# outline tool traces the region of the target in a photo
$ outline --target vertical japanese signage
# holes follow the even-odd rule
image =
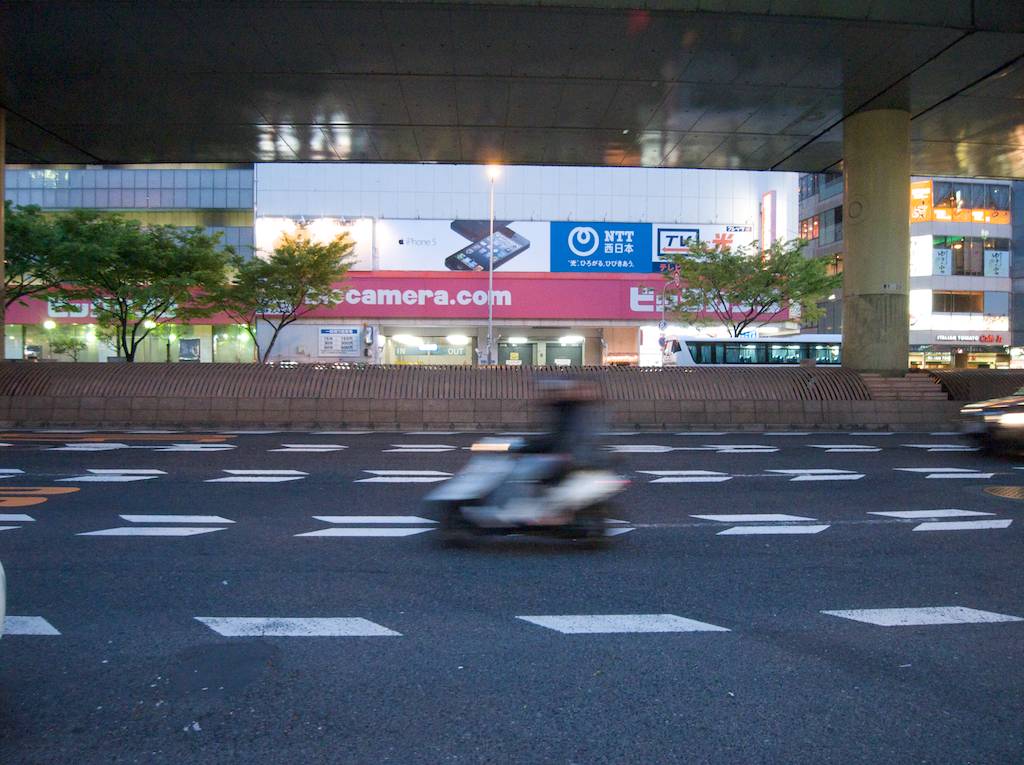
[[[761,247],[762,251],[769,249],[775,241],[777,237],[776,224],[776,194],[775,190],[763,193],[761,203]]]

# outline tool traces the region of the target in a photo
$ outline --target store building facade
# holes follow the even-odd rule
[[[1015,349],[1010,307],[1013,301],[1014,205],[1018,204],[1013,182],[981,179],[913,178],[910,187],[911,200],[909,292],[910,323],[908,329],[910,347],[909,366],[921,368],[963,367],[1005,368],[1024,365],[1021,352]],[[802,175],[799,180],[800,236],[809,241],[808,256],[828,258],[836,272],[843,271],[843,187],[841,174]],[[822,305],[826,312],[813,330],[830,334],[842,331],[842,290],[838,290]]]
[[[763,237],[792,239],[796,234],[796,176],[792,174],[631,168],[503,167],[494,183],[494,238],[490,233],[490,182],[484,166],[320,164],[257,164],[256,250],[270,252],[280,235],[303,225],[313,235],[328,238],[344,229],[355,241],[355,261],[338,306],[319,310],[283,332],[271,358],[310,362],[334,359],[396,364],[474,364],[487,357],[489,266],[493,240],[493,350],[499,365],[660,364],[663,310],[662,256],[694,238],[741,246]],[[359,338],[339,345],[334,337]],[[694,328],[667,327],[681,333]],[[714,327],[698,331],[716,335]]]

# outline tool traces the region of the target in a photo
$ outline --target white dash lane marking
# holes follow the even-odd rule
[[[805,525],[737,526],[720,531],[716,535],[784,535],[817,534],[829,528],[828,524],[820,525]]]
[[[892,468],[897,471],[908,472],[924,474],[926,479],[972,479],[991,478],[996,474],[991,472],[986,473],[970,469],[958,468]]]
[[[850,432],[845,435],[859,437],[884,436],[891,436],[895,435],[895,432],[887,432],[865,431],[860,431],[856,432]]]
[[[144,536],[167,537],[180,537],[191,536],[227,530],[223,527],[135,527],[119,527],[76,534],[80,536]]]
[[[991,520],[961,521],[946,521],[924,522],[914,527],[912,531],[960,531],[1008,528],[1012,523],[1012,519],[995,519]]]
[[[833,469],[770,469],[767,473],[793,476],[789,482],[832,481],[859,480],[863,478],[864,474],[853,471]]]
[[[133,482],[153,479],[165,475],[165,471],[149,469],[88,469],[89,475],[81,475],[57,480],[61,482]]]
[[[810,433],[804,432],[771,431],[766,431],[759,434],[765,436],[790,436],[803,437],[811,435]]]
[[[309,435],[315,435],[319,436],[326,435],[364,435],[372,433],[374,431],[358,430],[324,430],[320,431],[311,431]]]
[[[730,523],[749,522],[778,522],[801,521],[814,521],[814,518],[785,514],[721,514],[713,515],[692,515],[691,517],[707,520]]]
[[[61,447],[53,447],[45,450],[48,451],[75,452],[95,452],[110,451],[129,448],[127,444],[115,442],[105,442],[101,443],[69,443]]]
[[[405,537],[415,535],[434,530],[432,527],[425,528],[409,527],[395,527],[391,528],[379,526],[371,527],[332,527],[311,532],[296,534],[295,537]]]
[[[23,475],[24,471],[19,469],[5,468],[0,468],[0,479],[12,478],[18,475]]]
[[[15,522],[32,522],[36,519],[28,515],[24,514],[0,514],[0,522],[10,523]]]
[[[942,453],[943,452],[972,452],[979,451],[980,447],[969,446],[960,444],[902,444],[903,447],[910,448],[924,449],[930,452]]]
[[[606,529],[604,534],[606,537],[622,535],[631,532],[636,529],[632,527],[624,527],[618,526],[616,527],[611,527]],[[610,520],[609,523],[613,523]]]
[[[216,515],[167,515],[146,514],[142,515],[118,515],[124,520],[133,523],[182,523],[205,524],[220,524],[224,523],[233,524],[235,521]]]
[[[671,614],[609,614],[607,615],[553,615],[519,616],[515,618],[564,634],[608,634],[641,633],[714,632],[729,632],[727,628]]]
[[[223,470],[230,476],[216,479],[208,479],[204,482],[243,483],[271,483],[301,480],[308,476],[306,472],[294,470]]]
[[[366,619],[333,617],[323,618],[207,617],[198,617],[194,618],[219,634],[226,637],[363,637],[400,636],[401,634]]]
[[[955,509],[938,509],[934,510],[904,511],[869,511],[868,514],[898,518],[909,519],[944,518],[955,517],[980,516],[991,516],[993,513]]]
[[[669,470],[665,471],[637,471],[643,474],[659,476],[649,483],[711,483],[731,480],[732,476],[721,472],[694,470]]]
[[[1012,622],[1024,621],[1021,617],[956,606],[942,607],[895,608],[850,610],[822,611],[821,613],[851,620],[884,627],[899,626],[916,626]]]
[[[402,433],[403,435],[410,436],[427,436],[450,435],[458,435],[462,433],[461,431],[415,431],[413,432]]]
[[[678,432],[673,434],[676,436],[684,436],[707,437],[720,437],[726,435],[724,432]]]
[[[631,453],[639,454],[652,453],[666,453],[676,451],[676,447],[661,445],[629,444],[615,444],[613,445],[605,445],[606,449],[614,453],[630,454]]]
[[[22,528],[21,526],[0,526],[0,531],[15,530]]]
[[[280,433],[280,431],[272,430],[232,430],[228,431],[218,431],[218,434],[231,435],[270,435]]]
[[[436,524],[436,521],[416,516],[353,516],[312,516],[317,520],[327,523],[342,524]]]
[[[282,444],[282,448],[273,449],[269,449],[268,452],[285,453],[325,453],[343,450],[348,448],[347,446],[335,444]]]
[[[391,444],[393,448],[381,450],[386,453],[438,453],[456,450],[460,447],[451,445],[441,444]]]
[[[175,444],[153,447],[152,451],[163,452],[216,452],[236,449],[237,447],[232,444],[214,444],[192,443],[175,443]],[[140,447],[144,449],[149,447]]]
[[[17,616],[7,615],[4,620],[4,636],[22,635],[45,636],[59,636],[61,633],[43,617],[35,616]]]
[[[397,470],[366,470],[362,472],[370,473],[373,477],[360,479],[356,479],[356,483],[430,483],[448,480],[452,475],[446,472],[429,470],[411,470],[407,471]]]
[[[881,452],[881,448],[868,445],[858,444],[813,444],[809,447],[824,450],[828,453],[872,453]]]

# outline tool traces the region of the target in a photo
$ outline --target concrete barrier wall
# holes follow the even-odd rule
[[[437,375],[438,370],[406,368],[396,370],[362,369],[283,370],[247,365],[146,365],[30,364],[0,364],[0,421],[5,427],[122,426],[428,429],[529,429],[544,425],[544,412],[534,384],[544,374],[567,374],[566,370],[458,370],[457,375]],[[946,400],[876,400],[855,373],[833,369],[774,369],[628,370],[591,369],[586,372],[606,389],[611,427],[673,430],[746,429],[946,429],[954,425],[960,404]],[[365,395],[376,386],[380,395]],[[383,391],[382,380],[392,387]]]

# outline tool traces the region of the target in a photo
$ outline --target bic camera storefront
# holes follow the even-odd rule
[[[661,293],[666,283],[660,273],[662,256],[692,237],[744,244],[755,238],[750,226],[688,226],[640,223],[497,221],[492,241],[487,220],[391,220],[319,218],[308,222],[282,217],[257,218],[256,249],[270,251],[281,234],[303,226],[315,236],[330,237],[347,230],[355,242],[356,263],[345,282],[340,304],[319,310],[284,331],[275,346],[272,359],[311,362],[334,360],[417,365],[473,365],[486,358],[491,250],[493,241],[493,332],[495,357],[500,365],[660,364]]]

